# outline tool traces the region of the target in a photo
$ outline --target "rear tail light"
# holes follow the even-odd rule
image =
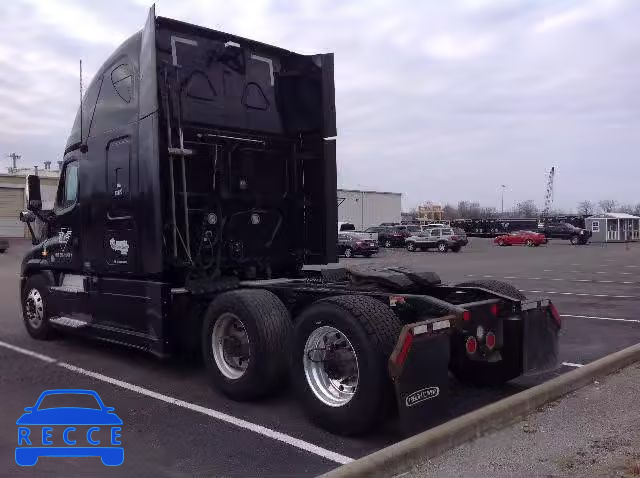
[[[472,336],[471,336],[469,337],[468,337],[465,344],[466,352],[470,355],[474,354],[477,350],[478,343],[477,342],[476,338]]]
[[[465,310],[462,315],[463,321],[470,321],[471,319],[471,312],[467,310]]]
[[[493,316],[497,316],[498,314],[498,304],[496,303],[490,305],[490,311]]]
[[[357,241],[355,244],[359,246],[363,245],[363,242],[361,241]]]
[[[550,302],[549,304],[549,308],[552,316],[555,321],[560,328],[561,324],[561,318],[554,304]]]
[[[485,338],[485,343],[487,347],[489,350],[493,350],[496,344],[496,338],[494,333],[492,332],[488,332]]]

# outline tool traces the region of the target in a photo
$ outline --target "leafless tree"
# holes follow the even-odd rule
[[[615,209],[619,212],[621,212],[629,214],[633,214],[634,212],[634,206],[630,204],[621,204]]]
[[[598,204],[601,210],[606,213],[611,212],[615,210],[617,206],[617,202],[615,200],[611,199],[603,199],[605,200],[600,200]]]
[[[443,215],[445,219],[457,219],[460,217],[459,214],[458,209],[454,206],[450,204],[446,204],[443,208]]]
[[[579,202],[577,212],[581,215],[593,215],[595,212],[595,204],[591,201],[587,200],[586,200]]]
[[[520,217],[529,218],[537,216],[538,210],[533,200],[526,200],[517,204],[516,208],[517,214]]]

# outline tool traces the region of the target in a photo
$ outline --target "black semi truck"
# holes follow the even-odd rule
[[[396,410],[408,425],[424,427],[445,417],[449,369],[460,380],[478,385],[494,385],[556,365],[559,316],[549,300],[528,300],[511,285],[488,280],[445,286],[434,272],[402,268],[346,268],[323,266],[336,262],[337,219],[333,55],[325,54],[305,56],[247,39],[161,17],[151,10],[145,27],[122,44],[101,67],[87,89],[67,143],[54,210],[42,211],[38,177],[27,179],[28,210],[20,216],[30,227],[37,217],[46,224],[43,237],[33,237],[34,246],[23,258],[20,283],[24,323],[33,339],[47,339],[60,332],[80,334],[146,351],[161,357],[187,351],[201,353],[213,386],[235,400],[247,400],[273,394],[289,379],[308,415],[323,428],[342,434],[362,433]]]

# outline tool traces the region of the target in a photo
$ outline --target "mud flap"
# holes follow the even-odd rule
[[[394,350],[389,360],[389,372],[395,388],[399,417],[403,431],[408,435],[413,435],[438,424],[446,420],[449,389],[448,367],[450,355],[450,344],[449,331],[453,317],[443,317],[404,326]]]
[[[536,302],[522,302],[523,336],[523,374],[532,375],[557,368],[558,360],[558,335],[560,328],[559,319],[554,318],[553,305],[547,300]]]

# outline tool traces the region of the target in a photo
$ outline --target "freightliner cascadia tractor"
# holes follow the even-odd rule
[[[147,351],[158,356],[198,352],[215,389],[236,400],[250,400],[280,392],[288,382],[310,418],[320,426],[339,434],[361,433],[393,414],[415,432],[443,419],[447,412],[449,370],[460,381],[480,386],[494,385],[556,366],[559,316],[549,300],[528,300],[510,284],[484,280],[446,286],[433,271],[398,267],[336,267],[336,250],[337,220],[333,54],[303,55],[258,42],[155,15],[153,8],[143,29],[124,42],[99,69],[87,89],[68,139],[54,209],[42,211],[38,177],[27,179],[28,210],[20,215],[31,229],[37,218],[44,233],[32,233],[34,245],[22,262],[20,286],[24,323],[33,339],[47,339],[62,332],[79,334]]]

